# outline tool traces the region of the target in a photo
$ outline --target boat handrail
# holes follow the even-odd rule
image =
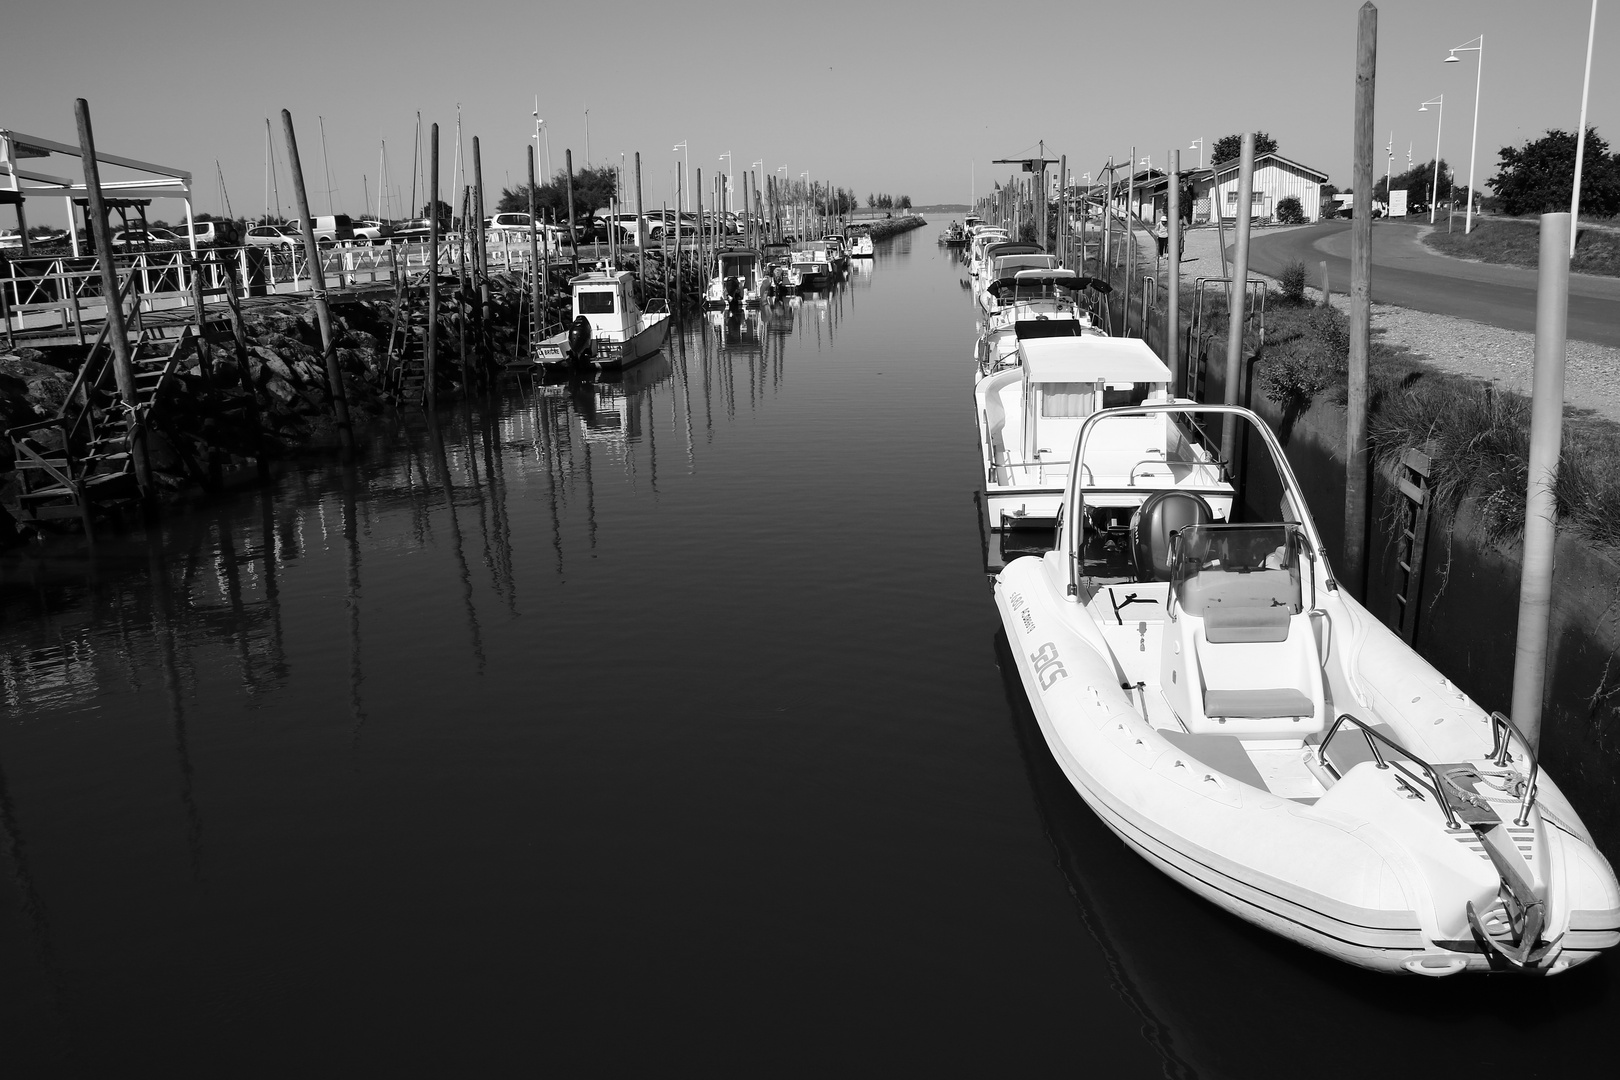
[[[1529,741],[1506,714],[1499,710],[1491,712],[1493,747],[1489,756],[1497,768],[1507,767],[1509,744],[1508,734],[1517,735],[1530,761],[1530,766],[1520,804],[1520,812],[1514,823],[1522,828],[1528,824],[1530,807],[1534,805],[1539,766],[1538,758]]]
[[[656,314],[669,312],[669,306],[667,298],[661,297],[655,297],[649,299],[642,310],[644,314]]]
[[[1318,764],[1332,773],[1336,779],[1342,779],[1341,773],[1325,758],[1328,745],[1347,720],[1360,729],[1366,740],[1378,770],[1388,769],[1392,763],[1385,761],[1374,740],[1381,742],[1419,766],[1429,778],[1428,788],[1433,792],[1445,817],[1448,829],[1462,829],[1442,787],[1438,772],[1429,764],[1352,714],[1344,713],[1337,718],[1318,746]],[[1399,771],[1408,776],[1417,779],[1397,762],[1393,762]]]

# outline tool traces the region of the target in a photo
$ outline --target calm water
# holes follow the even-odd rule
[[[484,1072],[517,1067],[563,1075],[913,1074],[1294,1077],[1416,1067],[1451,1076],[1478,1064],[1555,1077],[1589,1065],[1615,1011],[1613,961],[1547,982],[1392,981],[1329,963],[1220,914],[1131,855],[1092,817],[1050,760],[1001,650],[972,496],[979,482],[970,399],[971,306],[933,226],[881,246],[876,266],[829,295],[731,325],[695,320],[666,352],[610,386],[507,389],[500,398],[379,433],[355,467],[313,462],[262,491],[214,501],[85,557],[7,558],[0,597],[0,1030],[6,1071],[107,1073],[160,1062],[176,1073]]]

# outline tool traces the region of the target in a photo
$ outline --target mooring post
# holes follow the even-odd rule
[[[569,235],[572,257],[573,272],[576,276],[579,272],[579,263],[578,244],[575,220],[574,190],[571,149],[566,149],[565,154],[566,176],[566,192],[569,228]]]
[[[1554,572],[1557,519],[1556,490],[1560,457],[1569,289],[1569,244],[1575,221],[1569,213],[1554,213],[1541,216],[1534,373],[1531,400],[1531,423],[1521,583],[1510,716],[1533,747],[1539,752]]]
[[[75,108],[87,196],[87,207],[93,221],[93,233],[106,308],[107,329],[118,392],[127,414],[129,450],[138,485],[144,497],[151,497],[152,480],[145,436],[144,418],[136,409],[138,399],[122,307],[122,299],[111,240],[110,224],[99,178],[99,169],[87,99],[76,99]],[[86,529],[89,536],[89,511],[86,507]]]
[[[682,306],[684,270],[682,236],[684,223],[680,208],[684,205],[683,183],[681,170],[676,169],[677,199],[675,209],[675,241],[676,305],[676,312],[680,311]],[[667,225],[665,231],[667,236]]]
[[[697,271],[700,306],[707,283],[706,274],[705,233],[703,223],[702,175],[700,167],[697,171],[694,189],[694,199],[697,225],[696,252]]]
[[[1351,241],[1348,389],[1346,408],[1346,479],[1344,513],[1344,565],[1340,578],[1358,599],[1365,599],[1370,474],[1367,439],[1367,418],[1369,407],[1368,361],[1370,338],[1370,293],[1377,10],[1370,0],[1360,8],[1357,33],[1353,146],[1353,190],[1358,194],[1354,202]]]
[[[531,359],[535,356],[537,341],[534,336],[544,331],[546,325],[542,285],[542,270],[537,241],[538,224],[536,218],[536,202],[535,147],[527,146],[528,187],[527,192],[527,207],[530,220],[529,235],[529,259],[532,313],[530,351]]]
[[[438,123],[431,125],[430,140],[429,211],[429,233],[430,261],[428,277],[428,312],[424,346],[424,390],[426,405],[431,411],[436,405],[437,335],[440,299],[438,269],[439,233],[439,132]]]
[[[1322,287],[1322,297],[1321,306],[1325,307],[1329,306],[1331,297],[1328,264],[1326,260],[1321,260],[1320,264]]]
[[[643,191],[640,153],[636,152],[634,158],[636,233],[637,260],[638,266],[638,286],[643,303],[646,299],[646,262],[647,236],[643,208]]]
[[[335,349],[331,314],[327,298],[325,273],[314,231],[290,110],[283,108],[282,113],[288,156],[288,165],[293,181],[312,290],[312,297],[321,334],[325,364],[341,446],[346,453],[353,452],[353,438],[345,389]]]
[[[1167,195],[1167,209],[1169,238],[1167,248],[1167,304],[1165,328],[1165,360],[1172,371],[1172,396],[1181,396],[1184,391],[1184,374],[1180,358],[1180,302],[1181,274],[1180,270],[1182,239],[1179,150],[1172,150],[1168,153],[1170,174]]]
[[[471,200],[471,188],[464,184],[461,210],[462,222],[461,239],[457,246],[457,306],[458,355],[464,394],[470,390],[467,356],[467,325],[470,312],[473,306],[472,290],[467,270],[467,231],[468,213]],[[476,253],[474,259],[476,273]]]
[[[1229,320],[1224,400],[1228,404],[1247,405],[1241,384],[1243,371],[1242,355],[1245,318],[1254,158],[1254,134],[1250,132],[1243,135],[1238,181],[1238,208],[1233,275],[1228,296]],[[1222,458],[1236,476],[1237,459],[1238,416],[1226,413],[1223,423]]]
[[[478,348],[486,370],[492,359],[486,327],[490,304],[489,272],[487,238],[484,228],[485,202],[481,171],[480,140],[475,135],[472,141],[474,173],[474,193],[473,228],[475,260],[474,272],[477,277],[475,324]]]

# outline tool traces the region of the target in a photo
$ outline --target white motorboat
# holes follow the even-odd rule
[[[854,258],[873,258],[875,254],[874,242],[869,229],[861,226],[852,227],[849,236],[849,254]]]
[[[1011,562],[996,578],[995,597],[1025,690],[1050,751],[1082,798],[1124,842],[1173,879],[1236,915],[1293,941],[1367,969],[1438,976],[1489,969],[1556,975],[1620,943],[1620,885],[1584,825],[1509,718],[1476,705],[1337,585],[1300,489],[1272,431],[1254,413],[1234,406],[1182,403],[1109,410],[1088,417],[1077,433],[1056,550]],[[1133,516],[1127,544],[1094,528],[1088,475],[1108,425],[1172,419],[1196,412],[1245,425],[1253,453],[1268,451],[1281,495],[1277,512],[1231,512],[1188,491],[1161,488]]]
[[[1071,449],[1086,418],[1104,409],[1147,402],[1170,404],[1170,371],[1143,340],[1084,334],[1017,338],[1017,362],[979,379],[974,388],[985,482],[985,508],[992,530],[1055,529],[1071,470]],[[1196,495],[1223,511],[1231,505],[1232,489],[1221,466],[1190,423],[1167,414],[1118,423],[1098,438],[1082,475],[1087,511],[1117,534],[1128,527],[1132,512],[1157,490],[1174,488]]]
[[[829,287],[834,282],[836,275],[832,254],[826,244],[819,242],[805,242],[795,245],[789,256],[787,284],[791,289]]]
[[[1087,287],[1107,291],[1107,283],[1081,276],[1069,269],[1024,270],[992,283],[979,294],[980,312],[975,356],[977,379],[1019,362],[1018,341],[1043,337],[1067,337],[1103,333],[1082,298]]]
[[[1057,269],[1059,265],[1056,256],[1045,252],[1036,245],[1023,243],[1004,243],[989,246],[986,250],[986,256],[976,281],[977,288],[982,297],[983,290],[993,282],[1012,277],[1022,270],[1040,270]]]
[[[705,307],[710,310],[753,308],[774,294],[774,278],[767,273],[762,254],[754,249],[743,248],[722,250],[718,256],[718,271],[709,284],[705,294]]]
[[[983,265],[984,251],[989,245],[1008,241],[1008,232],[1004,229],[980,225],[971,231],[968,252],[969,273],[971,277],[977,277]]]
[[[662,299],[653,300],[644,312],[635,300],[633,285],[634,275],[624,270],[598,270],[574,277],[571,282],[574,317],[568,329],[539,341],[535,347],[535,363],[588,362],[599,368],[628,366],[648,357],[662,347],[669,330],[669,313]]]

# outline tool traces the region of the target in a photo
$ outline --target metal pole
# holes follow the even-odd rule
[[[1129,161],[1129,172],[1127,184],[1127,195],[1123,225],[1123,236],[1125,243],[1125,258],[1124,305],[1122,311],[1122,333],[1128,337],[1128,317],[1131,305],[1132,276],[1134,268],[1134,233],[1132,222],[1136,160],[1136,148],[1133,144]]]
[[[430,143],[429,214],[428,313],[424,345],[424,389],[427,408],[431,410],[436,406],[437,335],[440,297],[438,268],[439,232],[439,126],[436,122],[431,126]]]
[[[99,169],[87,99],[80,98],[74,103],[87,197],[106,308],[107,332],[113,355],[114,372],[119,394],[128,414],[128,444],[138,484],[143,494],[149,496],[152,489],[152,479],[145,437],[144,415],[136,410],[138,399],[126,329],[108,216],[99,178]]]
[[[283,108],[282,114],[289,161],[299,213],[305,251],[308,262],[313,301],[321,334],[325,364],[341,446],[345,452],[353,452],[353,438],[345,390],[335,348],[331,314],[326,293],[326,280],[316,239],[290,111]]]
[[[1482,86],[1483,51],[1483,35],[1480,34],[1476,70],[1476,104],[1474,113],[1473,132],[1471,147],[1469,193],[1467,211],[1465,219],[1465,235],[1471,233],[1471,225],[1474,207],[1475,193],[1475,168],[1477,153],[1477,135],[1480,98]]]
[[[1557,524],[1556,488],[1561,442],[1569,282],[1568,239],[1574,228],[1571,214],[1542,214],[1539,258],[1535,358],[1522,571],[1511,709],[1511,715],[1533,747],[1539,749],[1546,669]]]
[[[1179,150],[1171,150],[1168,155],[1170,169],[1167,212],[1169,219],[1166,328],[1165,333],[1165,359],[1172,371],[1172,396],[1181,396],[1182,366],[1180,360],[1180,270],[1182,235],[1181,227]]]
[[[1356,193],[1351,236],[1350,298],[1346,451],[1344,570],[1341,580],[1349,585],[1352,595],[1364,599],[1366,583],[1366,549],[1369,518],[1369,470],[1366,421],[1369,409],[1368,360],[1370,337],[1370,298],[1374,124],[1377,36],[1377,8],[1369,1],[1360,8],[1356,48],[1355,103],[1353,138],[1353,188]]]
[[[1585,134],[1597,8],[1597,0],[1592,0],[1591,12],[1580,118],[1577,134],[1577,145],[1575,161],[1571,210],[1572,219],[1569,252],[1572,259],[1579,231],[1578,226],[1582,168],[1583,168]]]
[[[1441,95],[1438,106],[1436,148],[1432,171],[1430,224],[1434,224],[1438,194],[1438,178],[1441,165],[1440,151],[1443,126],[1443,95]]]
[[[1248,132],[1243,135],[1238,180],[1238,208],[1233,275],[1228,296],[1228,314],[1229,320],[1224,401],[1228,404],[1246,405],[1241,385],[1247,282],[1254,162],[1254,133]],[[1222,457],[1230,470],[1236,464],[1238,417],[1234,414],[1226,414],[1223,423]]]

